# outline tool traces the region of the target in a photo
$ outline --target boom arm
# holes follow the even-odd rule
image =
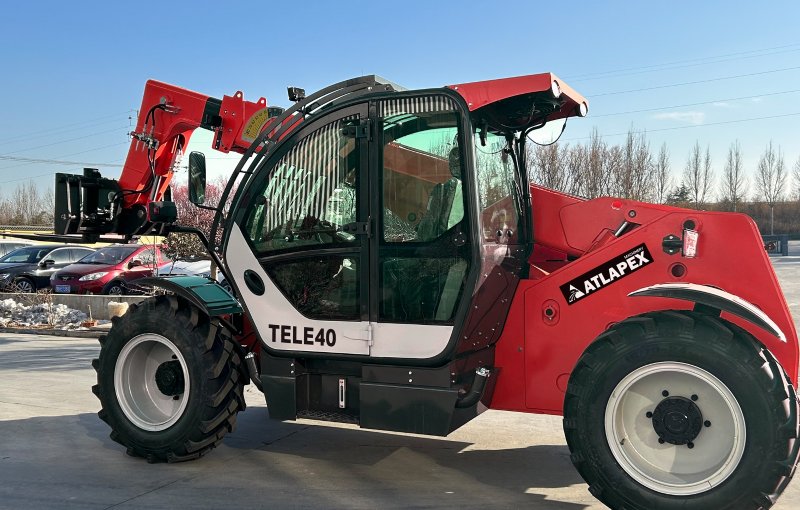
[[[233,151],[243,154],[262,130],[271,123],[271,119],[283,111],[279,108],[269,108],[264,97],[255,102],[245,101],[241,91],[219,99],[150,79],[146,84],[139,115],[123,170],[118,181],[102,178],[95,169],[85,169],[83,176],[56,173],[56,203],[55,230],[57,234],[80,234],[90,240],[106,233],[117,233],[128,237],[143,233],[150,228],[152,211],[160,209],[175,168],[194,130],[199,127],[214,131],[212,148],[225,153]]]

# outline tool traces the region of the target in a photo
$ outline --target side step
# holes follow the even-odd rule
[[[348,414],[324,411],[306,410],[297,410],[297,418],[334,422],[344,423],[359,424],[359,417]]]

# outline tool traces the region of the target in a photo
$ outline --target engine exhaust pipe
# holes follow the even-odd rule
[[[474,379],[469,392],[462,398],[461,398],[456,401],[456,408],[467,408],[473,406],[479,401],[483,394],[485,389],[486,383],[492,371],[484,367],[479,367],[476,371]]]

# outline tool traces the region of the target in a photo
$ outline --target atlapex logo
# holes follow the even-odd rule
[[[560,286],[561,291],[568,304],[573,304],[590,294],[594,293],[644,267],[654,261],[645,244],[641,244],[629,252],[614,258],[592,270]]]

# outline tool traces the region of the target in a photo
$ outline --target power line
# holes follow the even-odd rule
[[[673,109],[711,104],[725,102],[752,99],[800,92],[800,89],[770,93],[761,94],[750,96],[745,96],[734,98],[718,99],[709,101],[676,105],[635,110],[596,115],[592,115],[592,118],[615,116],[630,114]]]
[[[32,180],[39,177],[50,176],[51,176],[55,175],[51,172],[49,173],[36,175],[32,176],[28,176],[21,178],[4,181],[1,181],[0,184],[4,184],[26,180]]]
[[[662,70],[657,68],[667,66],[673,66],[678,64],[695,63],[703,63],[702,61],[732,57],[748,54],[799,47],[800,43],[793,44],[734,53],[704,57],[700,57],[644,66],[640,66],[599,72],[568,76],[563,77],[566,79],[578,81],[595,77],[607,77],[601,75],[614,75],[621,73],[632,71],[649,70]],[[752,55],[744,58],[750,58],[771,55],[769,54],[764,54],[760,55]],[[788,51],[798,51],[796,50],[785,50]]]
[[[721,125],[755,121],[788,117],[800,115],[800,112],[799,112],[785,114],[732,120],[694,125],[640,130],[635,130],[638,132],[642,132],[649,133],[676,130],[698,128]],[[619,132],[621,133],[603,134],[599,134],[599,138],[627,135],[629,132]],[[573,141],[591,139],[593,136],[586,136],[566,139],[563,141]]]
[[[46,159],[28,158],[13,156],[0,155],[0,160],[21,161],[29,163],[41,163],[74,166],[98,166],[121,167],[124,165],[119,164],[103,163],[59,160],[53,159]]]
[[[714,78],[710,79],[687,82],[635,89],[602,93],[589,96],[590,98],[631,93],[661,89],[682,86],[720,81],[745,77],[749,77],[800,69],[800,66],[777,69],[766,71]]]
[[[119,132],[127,127],[115,127],[115,128],[108,130],[101,131],[74,138],[62,140],[46,144],[5,153],[6,155],[17,154],[24,152],[41,149],[42,148],[53,146],[93,137],[96,136],[113,132]]]
[[[59,126],[50,128],[37,130],[26,134],[17,135],[13,137],[5,138],[0,142],[0,145],[4,145],[18,140],[35,138],[43,136],[49,136],[47,133],[69,129],[71,129],[77,126],[82,126],[87,124],[96,125],[91,123],[96,121],[108,119],[122,115],[128,116],[131,112],[135,112],[136,110],[131,109],[124,112],[88,119],[78,122]]]
[[[570,82],[577,83],[607,78],[614,78],[638,75],[643,74],[664,71],[669,71],[700,66],[706,66],[714,64],[736,61],[749,58],[754,58],[782,54],[800,51],[800,47],[799,49],[785,50],[777,52],[733,58],[715,60],[691,64],[663,67],[656,69],[645,70],[622,73],[576,80],[570,80]]]

